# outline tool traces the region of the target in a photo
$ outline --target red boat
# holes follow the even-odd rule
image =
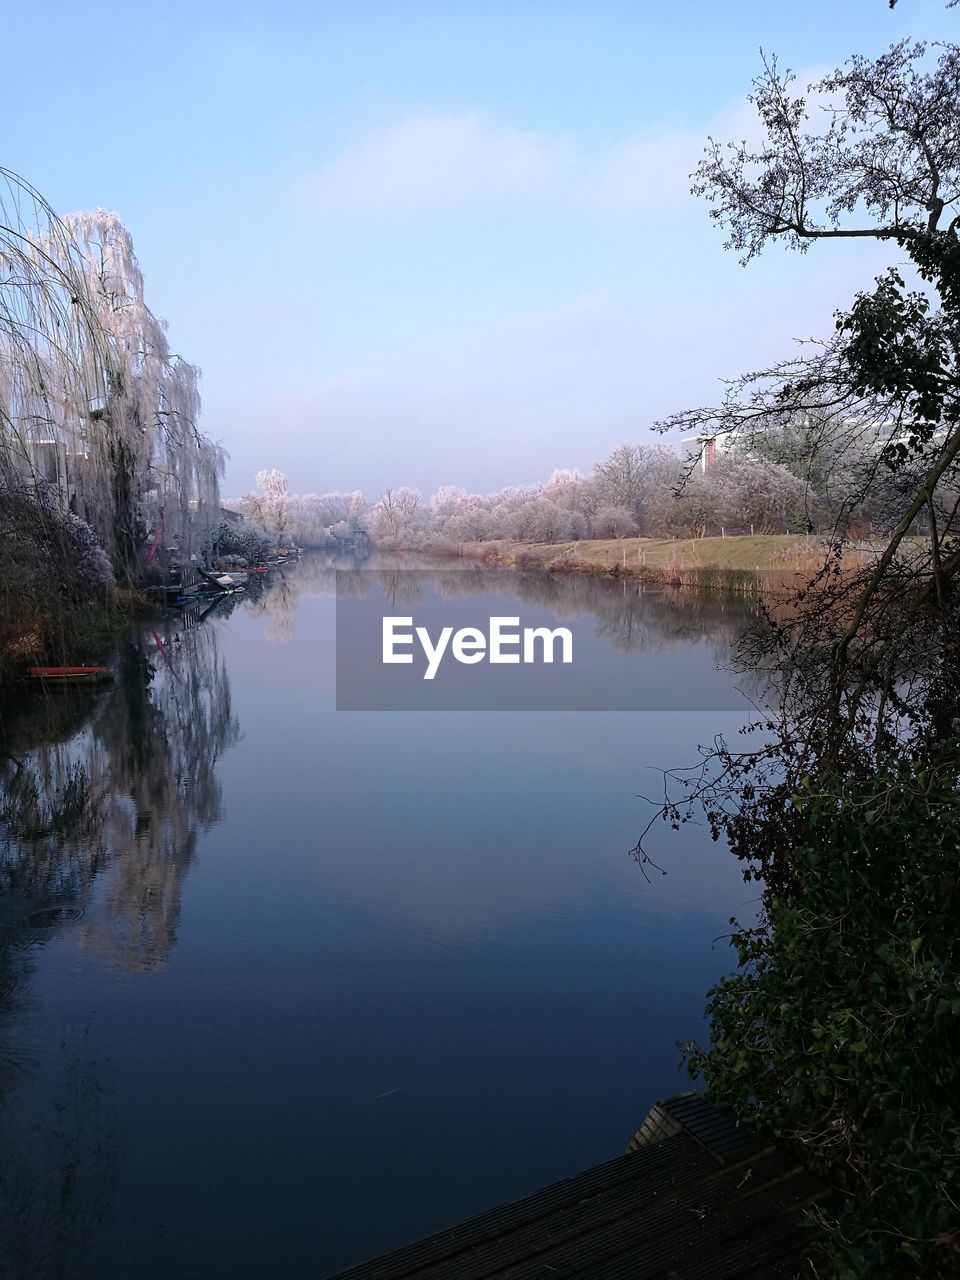
[[[92,683],[110,679],[112,675],[111,668],[104,666],[80,665],[78,666],[34,666],[27,669],[27,676],[49,683],[63,684]]]

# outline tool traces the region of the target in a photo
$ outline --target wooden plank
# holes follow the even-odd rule
[[[719,1111],[700,1094],[691,1092],[662,1101],[656,1107],[665,1112],[722,1160],[727,1160],[751,1149],[759,1149],[765,1144],[753,1134]]]
[[[685,1134],[680,1133],[663,1143],[628,1155],[622,1155],[586,1171],[549,1185],[518,1201],[498,1206],[386,1255],[355,1266],[336,1275],[330,1280],[397,1280],[435,1262],[500,1235],[522,1224],[546,1217],[561,1207],[626,1182],[636,1182],[670,1168],[677,1161],[699,1155],[701,1148]]]
[[[541,1237],[539,1247],[509,1261],[500,1254],[478,1275],[506,1280],[532,1280],[548,1275],[557,1280],[578,1275],[588,1266],[594,1267],[631,1249],[657,1249],[659,1241],[687,1241],[697,1229],[701,1210],[717,1218],[733,1195],[744,1171],[740,1169],[714,1170],[709,1176],[686,1183],[675,1193],[647,1202],[640,1196],[614,1216],[586,1222],[577,1230],[551,1238]],[[767,1158],[760,1175],[765,1180],[781,1177],[793,1168],[792,1163],[779,1154]],[[424,1280],[440,1280],[431,1268],[421,1273]],[[666,1253],[675,1253],[673,1245],[666,1244]]]
[[[815,1201],[820,1184],[800,1172],[763,1187],[760,1192],[736,1202],[735,1211],[711,1214],[692,1226],[664,1236],[639,1241],[633,1246],[594,1264],[584,1255],[580,1269],[557,1272],[556,1280],[590,1276],[590,1280],[695,1280],[737,1280],[772,1256],[783,1262],[785,1237],[791,1232],[803,1208]]]
[[[682,1131],[680,1123],[674,1118],[655,1105],[645,1118],[640,1128],[634,1135],[627,1149],[628,1153],[647,1146],[656,1144]]]
[[[552,1263],[553,1251],[624,1219],[643,1215],[653,1227],[665,1216],[676,1211],[676,1206],[685,1200],[692,1203],[702,1197],[705,1178],[718,1175],[718,1168],[707,1152],[701,1150],[669,1167],[656,1183],[650,1178],[627,1183],[584,1198],[577,1203],[563,1205],[553,1214],[489,1240],[469,1251],[417,1272],[424,1280],[482,1280],[486,1277],[511,1275],[517,1266],[526,1267],[529,1261],[549,1254]]]
[[[648,1114],[625,1155],[544,1188],[516,1202],[495,1207],[460,1224],[338,1274],[333,1280],[570,1280],[741,1280],[792,1276],[810,1235],[804,1224],[804,1208],[828,1194],[823,1185],[803,1172],[792,1158],[778,1152],[722,1114],[698,1094],[691,1092],[658,1103]]]

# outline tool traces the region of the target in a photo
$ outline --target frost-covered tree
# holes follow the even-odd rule
[[[381,539],[388,538],[396,540],[416,531],[421,523],[422,505],[422,496],[419,491],[405,486],[394,489],[387,489],[374,509],[373,518],[375,531]]]
[[[207,537],[218,502],[217,485],[223,453],[198,431],[198,371],[170,351],[163,325],[145,305],[142,278],[129,233],[116,215],[101,210],[58,218],[32,187],[6,169],[0,172],[0,485],[46,490],[48,499],[73,511],[92,527],[122,577],[134,578],[145,529],[150,524],[184,547]]]
[[[723,407],[680,414],[665,425],[710,432],[765,430],[785,417],[811,425],[808,454],[830,424],[832,447],[861,446],[866,426],[898,428],[883,461],[891,468],[914,473],[914,499],[905,503],[902,538],[925,507],[933,514],[932,490],[960,461],[957,324],[960,317],[960,137],[960,45],[944,43],[935,49],[903,40],[875,59],[858,56],[798,95],[792,76],[768,61],[751,94],[762,128],[760,144],[710,142],[696,175],[695,190],[711,201],[711,216],[727,230],[729,244],[747,261],[775,242],[804,252],[814,244],[868,239],[887,244],[909,260],[928,288],[910,288],[899,265],[877,279],[874,290],[858,294],[851,309],[836,316],[834,336],[804,355],[732,385]]]
[[[665,482],[665,470],[674,456],[669,448],[624,443],[613,450],[609,456],[594,466],[594,480],[599,506],[618,507],[629,513],[639,529],[649,523],[646,514],[647,506],[655,502],[657,492]]]
[[[606,539],[615,538],[620,539],[635,535],[637,530],[636,522],[630,510],[623,506],[607,505],[598,510],[593,520],[593,532],[596,537]]]
[[[132,236],[116,214],[102,209],[65,216],[63,222],[81,255],[87,292],[107,346],[103,399],[90,406],[81,442],[77,492],[87,519],[111,543],[116,564],[132,577],[145,525],[152,525],[186,554],[209,542],[219,514],[219,479],[224,459],[223,450],[200,432],[199,370],[170,349],[165,324],[146,306],[143,277],[134,250]]]
[[[56,451],[43,448],[79,438],[86,429],[91,408],[103,401],[109,352],[93,300],[87,287],[86,264],[69,231],[35,189],[10,170],[0,169],[0,443],[0,465],[3,481],[9,485],[34,478],[46,455]],[[50,466],[54,480],[60,480],[60,467]]]
[[[239,526],[222,520],[217,529],[214,541],[214,554],[221,559],[232,558],[234,562],[255,565],[261,564],[270,552],[272,544],[263,531],[251,523],[245,521]]]
[[[619,507],[634,513],[641,500],[646,468],[646,450],[637,444],[624,443],[619,446],[605,459],[595,465],[594,472],[603,501],[609,505]]]
[[[223,500],[224,506],[243,515],[245,519],[277,541],[291,539],[303,547],[328,548],[335,546],[332,530],[341,525],[347,537],[366,527],[368,504],[360,491],[298,494],[289,492],[287,477],[280,472],[266,471],[258,474],[256,479],[261,491]]]
[[[255,499],[258,515],[262,523],[276,538],[278,545],[286,541],[289,525],[289,516],[288,477],[276,468],[263,470],[257,473],[255,480],[261,495]]]
[[[806,485],[785,467],[768,459],[749,457],[735,451],[722,457],[701,476],[700,493],[709,514],[708,523],[734,532],[781,533],[789,531],[804,532],[809,520]]]

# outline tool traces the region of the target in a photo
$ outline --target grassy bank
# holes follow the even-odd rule
[[[758,592],[762,583],[765,589],[795,588],[799,577],[808,577],[823,561],[825,545],[816,538],[797,535],[759,535],[737,537],[690,539],[635,538],[556,543],[551,544],[505,541],[460,544],[460,557],[503,567],[641,578],[653,585],[744,592]]]
[[[521,560],[529,564],[535,562],[541,567],[552,565],[560,558],[573,559],[583,566],[609,572],[617,569],[625,573],[635,573],[645,567],[659,569],[681,569],[702,568],[764,570],[807,567],[812,552],[820,545],[816,539],[795,535],[757,535],[688,539],[634,538],[555,543],[551,544],[504,541],[461,544],[461,552],[465,557],[489,560],[492,555],[501,564],[514,566]]]

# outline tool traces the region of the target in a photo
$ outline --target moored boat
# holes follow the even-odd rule
[[[227,573],[213,573],[198,565],[196,571],[206,592],[215,591],[219,593],[241,591],[245,590],[245,584],[239,578]]]
[[[26,673],[28,677],[52,684],[72,684],[95,683],[112,678],[112,671],[108,666],[86,665],[74,666],[33,666],[28,668]]]

